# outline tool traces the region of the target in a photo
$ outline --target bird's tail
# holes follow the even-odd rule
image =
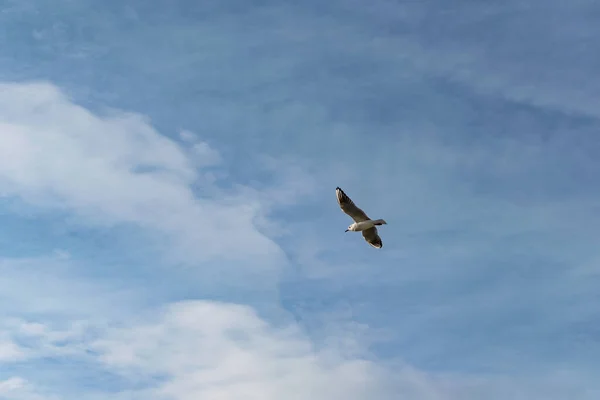
[[[378,220],[373,221],[374,225],[383,225],[388,223],[386,221],[382,219],[378,219]]]

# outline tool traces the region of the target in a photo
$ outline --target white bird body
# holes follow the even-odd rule
[[[385,220],[379,219],[377,220],[370,220],[358,222],[356,222],[352,224],[348,227],[348,231],[363,231],[371,228],[375,226],[386,224]]]

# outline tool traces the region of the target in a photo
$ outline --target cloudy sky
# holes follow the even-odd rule
[[[507,0],[500,2],[465,0],[197,1],[3,0],[0,7],[0,400],[281,400],[525,400],[600,399],[600,195],[600,56],[600,6],[594,0]],[[343,233],[351,221],[337,208],[334,187],[340,186],[374,218],[385,218],[389,224],[380,228],[384,248],[370,248],[358,233]]]

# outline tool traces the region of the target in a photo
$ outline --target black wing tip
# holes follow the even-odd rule
[[[372,241],[366,240],[366,237],[365,239],[369,245],[375,248],[380,249],[383,247],[383,241],[379,237]]]
[[[347,196],[345,192],[339,187],[336,187],[336,192],[338,192],[342,194],[343,196]]]
[[[347,194],[340,188],[338,186],[336,189],[336,194],[339,200],[343,202],[349,202],[351,201]]]

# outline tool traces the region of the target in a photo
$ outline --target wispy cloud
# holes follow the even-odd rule
[[[302,194],[312,192],[310,180],[299,171],[272,158],[265,162],[265,176],[275,178],[274,183],[265,183],[254,189],[255,183],[232,185],[222,180],[228,173],[221,163],[218,152],[189,132],[184,132],[185,142],[177,142],[160,134],[139,115],[115,112],[106,116],[99,116],[73,103],[57,88],[47,83],[5,84],[0,87],[0,115],[5,146],[1,149],[0,176],[4,196],[20,199],[43,212],[65,212],[76,217],[77,224],[102,229],[125,226],[148,230],[165,263],[182,263],[191,266],[210,260],[221,260],[219,267],[196,268],[197,277],[206,289],[219,282],[236,290],[272,291],[285,256],[279,247],[261,231],[272,229],[275,225],[268,218],[270,211],[279,204],[291,205],[299,201]],[[239,261],[253,259],[253,268],[247,268]],[[254,281],[254,289],[247,285]]]
[[[20,360],[24,358],[24,352],[20,349],[18,345],[11,340],[6,338],[2,338],[4,339],[0,339],[0,362],[9,362],[16,361]]]
[[[226,250],[229,246],[257,256],[277,250],[270,241],[255,232],[251,225],[256,206],[231,199],[228,203],[226,194],[220,205],[209,199],[196,198],[190,186],[196,180],[202,179],[193,167],[192,160],[177,143],[159,134],[137,115],[123,114],[101,118],[71,103],[55,88],[46,84],[16,85],[5,84],[0,88],[3,138],[6,144],[3,148],[0,167],[5,195],[17,195],[36,205],[66,208],[75,212],[97,224],[133,223],[174,236],[176,245],[182,245],[180,253],[192,259],[236,254]],[[224,242],[218,238],[223,234],[230,239]]]
[[[13,400],[55,400],[57,397],[44,394],[29,382],[24,379],[17,377],[11,377],[5,380],[0,380],[0,396],[3,398]]]
[[[342,359],[334,352],[315,352],[310,342],[294,327],[271,327],[249,308],[237,305],[202,302],[190,302],[171,305],[150,321],[111,332],[108,337],[95,343],[94,348],[101,352],[101,360],[109,366],[125,371],[140,371],[146,374],[166,377],[154,390],[155,394],[182,399],[204,396],[214,398],[227,398],[243,396],[259,399],[275,399],[285,397],[303,399],[308,397],[325,398],[336,396],[359,399],[374,395],[379,398],[387,392],[387,397],[392,395],[376,364],[366,360],[356,359]]]

